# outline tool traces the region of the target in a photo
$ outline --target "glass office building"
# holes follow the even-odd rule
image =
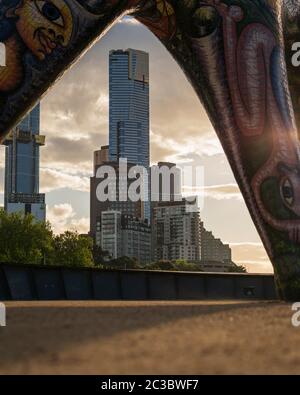
[[[121,158],[127,158],[128,163],[141,165],[148,169],[150,160],[149,133],[149,54],[142,51],[131,49],[126,50],[114,50],[110,52],[109,61],[109,157],[111,161],[117,161]],[[146,203],[144,211],[145,218],[150,219],[150,204]],[[146,191],[149,185],[145,185]]]
[[[39,175],[40,153],[40,146],[45,145],[45,137],[40,135],[40,104],[38,104],[20,123],[16,128],[12,130],[4,142],[6,146],[5,159],[5,209],[9,212],[14,212],[18,211],[26,213],[32,213],[38,220],[45,221],[45,195],[39,193]]]
[[[128,162],[133,163],[147,167],[149,166],[149,57],[148,53],[131,49],[126,50],[115,50],[110,52],[109,63],[109,150],[110,160],[114,161],[120,158],[127,158]]]

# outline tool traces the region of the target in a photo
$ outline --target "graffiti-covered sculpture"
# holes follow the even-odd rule
[[[8,132],[73,62],[120,17],[127,14],[135,17],[152,31],[171,53],[184,70],[205,108],[219,137],[258,231],[274,266],[280,295],[287,299],[300,299],[300,171],[299,148],[296,120],[300,128],[300,75],[290,61],[293,42],[300,38],[300,13],[297,0],[183,0],[0,0],[0,40],[6,47],[6,65],[0,68],[0,137],[4,138]]]

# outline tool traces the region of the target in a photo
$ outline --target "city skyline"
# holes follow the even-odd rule
[[[150,52],[153,84],[152,101],[152,128],[151,132],[152,162],[160,160],[170,160],[176,162],[193,161],[205,165],[206,183],[203,191],[206,197],[205,207],[202,214],[208,229],[213,229],[215,234],[234,247],[234,253],[238,253],[240,259],[233,259],[239,263],[247,258],[250,250],[253,260],[252,268],[256,271],[265,271],[271,269],[259,239],[245,207],[220,145],[204,112],[182,72],[156,39],[144,28],[131,19],[121,22],[96,46],[82,60],[49,94],[43,101],[42,128],[49,137],[49,142],[42,155],[42,192],[48,192],[47,199],[49,206],[49,218],[55,225],[57,231],[72,226],[76,227],[81,231],[88,228],[88,183],[92,170],[91,152],[102,144],[106,144],[108,132],[107,123],[108,106],[107,73],[107,55],[110,49],[133,47],[142,49]],[[230,219],[234,215],[240,219],[240,224],[233,230]],[[171,90],[171,98],[163,93],[166,86]],[[244,256],[238,250],[243,250]],[[158,94],[160,87],[162,94]]]

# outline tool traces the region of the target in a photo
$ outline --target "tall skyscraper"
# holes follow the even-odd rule
[[[144,166],[148,171],[150,162],[149,133],[150,127],[149,122],[149,54],[140,50],[129,49],[125,50],[114,50],[110,52],[109,59],[109,155],[111,161],[117,161],[121,158],[127,158],[128,163]],[[150,202],[145,202],[143,206],[143,215],[150,223]],[[145,181],[144,190],[149,197],[149,183]]]
[[[45,145],[45,136],[40,136],[40,104],[38,104],[23,120],[17,127],[13,129],[3,143],[6,147],[5,156],[5,192],[4,196],[5,210],[10,213],[13,212],[22,212],[25,214],[30,213],[34,215],[37,220],[45,221],[45,195],[39,193],[39,173],[40,151],[40,146]]]
[[[142,51],[131,49],[126,50],[114,50],[110,52],[109,61],[109,150],[110,160],[115,161],[121,158],[127,158],[128,162],[149,167],[150,154],[149,143],[149,54]]]

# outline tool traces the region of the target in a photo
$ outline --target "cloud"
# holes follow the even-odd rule
[[[58,136],[49,138],[47,142],[47,150],[42,150],[41,155],[41,165],[47,167],[51,164],[51,167],[60,168],[62,164],[64,168],[67,167],[80,170],[85,169],[91,172],[92,168],[92,164],[93,152],[95,149],[96,145],[91,137],[87,138],[72,139]]]
[[[45,193],[49,192],[56,189],[69,188],[78,191],[88,192],[90,188],[89,185],[90,182],[88,177],[77,175],[71,174],[53,169],[45,168],[41,168],[41,190]]]
[[[42,130],[45,130],[46,136],[60,136],[72,138],[72,140],[100,133],[103,125],[107,125],[108,121],[107,117],[108,111],[108,99],[107,92],[102,91],[101,86],[101,80],[97,74],[96,65],[92,64],[87,66],[87,70],[84,72],[85,77],[79,76],[82,72],[79,67],[75,68],[71,75],[60,81],[42,102]],[[97,81],[99,89],[95,89],[95,82]],[[102,133],[107,132],[104,129]]]
[[[233,261],[238,264],[245,266],[249,272],[254,273],[273,273],[273,268],[262,243],[245,242],[247,243],[231,243],[231,247],[233,252]]]
[[[72,219],[72,220],[70,224],[72,230],[73,229],[77,230],[78,233],[82,234],[86,234],[89,232],[90,222],[89,218],[85,217],[77,219]]]
[[[222,185],[205,186],[191,187],[193,188],[185,187],[184,190],[185,194],[198,194],[204,198],[208,198],[215,199],[221,201],[227,199],[242,200],[243,198],[237,184],[226,184]]]
[[[66,229],[67,231],[67,225],[71,219],[75,216],[75,214],[72,207],[69,203],[64,203],[66,204],[60,204],[53,207],[47,207],[47,218],[50,222],[55,233],[58,234],[63,233]]]
[[[51,224],[53,229],[54,233],[59,234],[63,233],[67,230],[76,230],[80,233],[87,233],[89,228],[89,218],[77,218],[76,213],[73,208],[71,204],[67,203],[59,204],[50,207],[47,206],[47,217]]]
[[[118,21],[118,24],[129,25],[141,25],[141,23],[136,19],[133,17],[127,16],[123,18]]]
[[[73,209],[71,205],[67,203],[64,204],[56,205],[52,208],[49,209],[49,218],[58,218],[63,221],[75,215],[73,211]]]

